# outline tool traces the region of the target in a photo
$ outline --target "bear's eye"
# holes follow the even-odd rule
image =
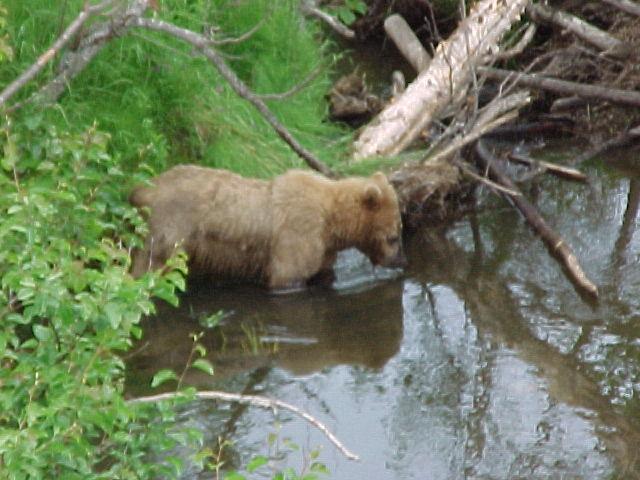
[[[399,236],[395,235],[394,235],[387,237],[387,240],[386,240],[389,245],[393,245],[397,244],[399,240]]]

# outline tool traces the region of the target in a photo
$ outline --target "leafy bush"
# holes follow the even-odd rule
[[[142,478],[167,473],[168,466],[147,461],[148,454],[174,444],[163,421],[150,422],[150,406],[127,405],[123,397],[123,361],[116,353],[126,351],[141,332],[138,324],[142,316],[153,312],[152,295],[176,302],[175,290],[184,287],[183,277],[178,269],[163,277],[151,273],[138,281],[128,275],[129,251],[145,228],[137,212],[121,198],[124,175],[115,158],[107,153],[108,136],[92,128],[80,134],[60,133],[33,117],[23,128],[4,127],[0,204],[3,220],[0,226],[0,308],[2,320],[0,332],[0,476],[7,478]]]

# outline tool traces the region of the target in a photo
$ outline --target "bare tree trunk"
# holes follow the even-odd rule
[[[497,44],[501,37],[520,16],[529,0],[506,0],[498,2],[494,0],[483,0],[476,4],[468,16],[449,39],[438,46],[434,57],[428,69],[422,72],[400,97],[381,112],[377,118],[364,130],[354,145],[354,158],[360,159],[376,155],[394,155],[405,149],[434,118],[460,96],[471,80],[474,67],[479,64],[490,50],[497,48]]]

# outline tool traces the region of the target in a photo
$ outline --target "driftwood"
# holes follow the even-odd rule
[[[499,2],[492,0],[482,0],[474,6],[468,17],[461,22],[457,30],[444,42],[439,45],[428,69],[420,73],[417,79],[392,103],[385,108],[372,123],[365,128],[354,144],[354,159],[361,159],[375,155],[393,155],[399,153],[415,140],[419,135],[437,116],[454,102],[459,100],[472,79],[473,68],[480,63],[491,49],[495,49],[500,38],[520,16],[529,0],[506,0]]]
[[[409,61],[416,72],[421,72],[427,68],[431,60],[430,56],[404,18],[398,14],[390,15],[385,21],[384,26],[385,32],[394,43],[405,59]]]
[[[528,87],[551,91],[563,95],[576,95],[584,99],[606,101],[616,104],[629,106],[640,107],[640,92],[629,90],[622,90],[603,86],[591,85],[561,80],[542,76],[535,74],[528,74],[506,70],[487,67],[478,67],[478,72],[489,79],[505,81],[505,80],[512,81],[516,84]]]
[[[552,254],[561,262],[573,283],[583,292],[595,297],[599,296],[597,287],[586,275],[569,245],[550,227],[532,204],[523,195],[513,196],[507,194],[509,199],[522,214],[526,220],[547,246]],[[475,150],[480,168],[488,172],[490,179],[506,187],[511,190],[518,191],[518,189],[509,178],[500,169],[497,161],[484,145],[482,141],[477,141]]]
[[[596,47],[602,51],[607,55],[622,59],[628,58],[633,52],[632,47],[627,43],[617,39],[606,32],[597,28],[581,19],[562,11],[554,10],[540,4],[530,4],[527,8],[527,10],[535,21],[540,19],[554,24],[572,33],[584,41]]]
[[[588,178],[585,174],[573,168],[567,167],[549,162],[535,159],[524,155],[514,153],[510,153],[508,157],[509,160],[532,167],[535,167],[540,169],[542,173],[548,172],[549,173],[562,178],[583,183],[587,182]]]

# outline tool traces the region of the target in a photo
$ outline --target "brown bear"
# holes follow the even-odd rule
[[[131,193],[130,202],[146,214],[150,232],[143,249],[134,253],[132,271],[133,276],[141,276],[146,270],[160,268],[178,247],[188,254],[190,271],[223,280],[247,281],[265,285],[274,290],[298,289],[317,278],[333,278],[333,264],[340,250],[355,247],[367,255],[374,265],[400,267],[404,261],[401,244],[401,218],[396,194],[384,175],[379,172],[368,178],[356,177],[334,180],[307,171],[291,170],[269,181],[242,177],[229,171],[181,164],[152,179],[152,186],[140,186]]]

